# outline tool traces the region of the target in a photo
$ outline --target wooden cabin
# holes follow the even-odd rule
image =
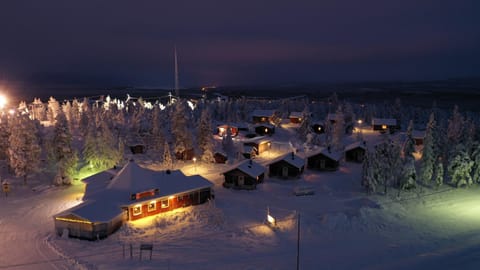
[[[299,178],[303,172],[305,164],[305,160],[296,155],[293,152],[276,159],[270,163],[269,168],[269,177],[276,177],[284,179],[290,179]]]
[[[273,122],[275,115],[275,110],[254,110],[252,113],[252,122],[255,123],[268,123]]]
[[[248,149],[250,146],[253,150],[254,149],[256,155],[261,155],[262,153],[271,149],[271,141],[262,137],[257,137],[259,138],[254,138],[250,140],[246,141],[244,141],[244,152],[246,152],[245,149]]]
[[[365,141],[362,142],[358,141],[360,142],[355,142],[345,147],[345,159],[346,161],[355,162],[359,162],[359,163],[363,162],[367,149]]]
[[[393,133],[398,130],[400,129],[400,127],[396,119],[384,118],[373,118],[372,121],[372,129],[383,133],[388,131],[389,133]]]
[[[175,158],[178,160],[192,160],[195,156],[195,152],[193,148],[189,148],[191,149],[184,150],[183,152],[176,152],[175,154]]]
[[[125,222],[139,219],[182,207],[204,203],[213,198],[212,183],[198,175],[186,176],[179,170],[155,171],[141,167],[131,160],[112,178],[112,174],[103,172],[86,181],[87,185],[83,203],[54,216],[55,229],[58,235],[66,233],[71,237],[93,240],[104,238],[111,234]]]
[[[251,160],[247,160],[236,167],[230,170],[223,173],[225,179],[223,185],[226,188],[241,189],[245,189],[249,190],[256,189],[256,185],[263,182],[265,173],[265,168],[261,165]]]
[[[321,149],[307,153],[306,154],[307,164],[307,168],[316,170],[325,171],[334,171],[338,169],[343,153],[341,152],[334,152],[326,148],[321,148]]]
[[[416,147],[424,144],[424,141],[426,133],[425,131],[417,130],[413,130],[412,133],[412,138],[414,139]]]
[[[232,137],[236,137],[238,134],[239,130],[237,127],[232,125],[228,125],[224,124],[217,127],[217,135],[221,137],[223,137],[227,135],[227,130],[229,130]]]
[[[304,118],[303,112],[291,112],[289,116],[290,122],[291,123],[293,123],[298,124],[302,122]]]
[[[215,163],[219,163],[222,164],[226,163],[226,162],[228,159],[228,157],[226,153],[220,152],[215,152],[214,155]]]
[[[273,135],[275,131],[275,127],[273,125],[265,124],[259,124],[254,127],[256,134],[263,136],[267,135],[269,136]]]

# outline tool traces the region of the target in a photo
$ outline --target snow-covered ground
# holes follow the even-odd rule
[[[268,178],[253,191],[230,190],[222,187],[222,173],[229,165],[204,166],[190,163],[182,164],[186,173],[200,173],[215,184],[215,199],[212,203],[177,210],[124,225],[120,230],[105,240],[93,241],[60,238],[55,235],[52,216],[81,202],[83,184],[78,183],[67,188],[42,188],[32,191],[32,187],[45,186],[41,179],[29,179],[29,185],[13,184],[11,195],[1,198],[0,217],[0,268],[5,269],[295,269],[297,260],[297,214],[300,213],[300,246],[299,261],[300,269],[478,269],[480,265],[480,187],[476,186],[465,189],[454,189],[448,186],[437,189],[420,188],[399,195],[393,190],[386,196],[381,195],[367,196],[360,185],[361,164],[343,162],[337,172],[319,172],[307,170],[301,179],[289,181]],[[301,185],[310,186],[316,191],[312,196],[293,196],[293,188]],[[143,251],[140,261],[140,244],[153,244],[152,261],[148,250]],[[266,220],[267,210],[278,220],[275,227],[268,226]],[[378,139],[378,133],[364,132],[365,138],[370,141]]]

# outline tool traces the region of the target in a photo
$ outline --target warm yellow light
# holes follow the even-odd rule
[[[133,214],[134,216],[139,215],[142,213],[142,205],[140,204],[136,204],[133,208]]]
[[[7,103],[7,100],[5,96],[4,95],[0,95],[0,109],[3,109]]]
[[[267,220],[270,224],[275,225],[276,220],[275,220],[274,216],[273,218],[270,214],[267,214]]]
[[[356,122],[358,122],[358,124],[362,124],[363,121],[360,119]]]
[[[15,110],[13,109],[11,109],[8,111],[10,115],[14,115],[15,114]]]
[[[387,125],[382,125],[382,129],[387,129]]]
[[[192,159],[194,163],[195,163],[197,159],[195,158],[197,157],[193,157],[193,159]]]
[[[72,219],[68,218],[56,217],[55,219],[60,221],[73,222],[77,223],[92,224],[92,222],[80,220]]]
[[[169,196],[168,199],[174,199],[176,197],[172,195],[173,196]]]
[[[268,133],[268,128],[265,128],[265,133]]]

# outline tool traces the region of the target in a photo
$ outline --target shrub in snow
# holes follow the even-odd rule
[[[439,158],[436,164],[434,173],[433,177],[434,181],[437,186],[437,187],[443,185],[444,179],[444,171],[443,164],[441,158]]]
[[[457,150],[457,154],[454,157],[450,162],[448,168],[448,173],[451,178],[451,182],[458,187],[468,185],[472,185],[473,181],[471,174],[470,175],[474,163],[463,149]]]
[[[404,190],[409,189],[415,188],[416,186],[416,171],[414,161],[415,161],[413,157],[409,156],[410,157],[406,157],[406,158],[401,179],[400,188]]]
[[[429,184],[433,176],[434,163],[436,159],[437,153],[435,153],[435,143],[436,145],[434,133],[436,131],[436,127],[435,114],[432,112],[430,115],[429,121],[427,125],[426,130],[424,141],[423,152],[421,162],[421,173],[420,177],[425,184]]]

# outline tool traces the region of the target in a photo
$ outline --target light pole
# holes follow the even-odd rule
[[[192,159],[194,163],[194,170],[196,173],[197,170],[196,165],[196,161],[197,161],[196,157],[192,157],[194,158]]]

